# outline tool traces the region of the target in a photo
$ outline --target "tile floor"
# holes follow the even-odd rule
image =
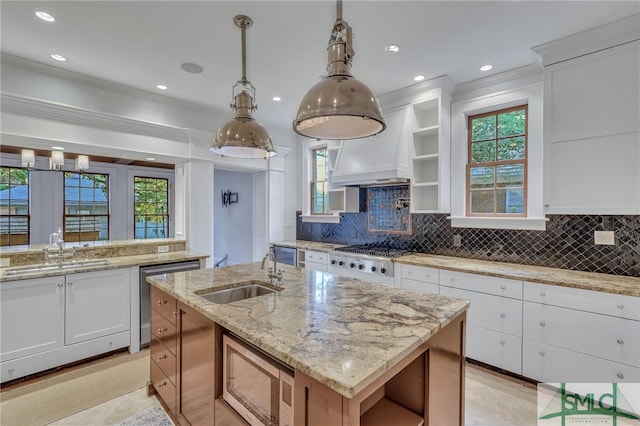
[[[474,365],[469,364],[466,370],[465,409],[465,425],[470,426],[534,426],[536,422],[536,389],[535,385],[521,381],[489,371]],[[96,425],[112,425],[151,406],[159,406],[159,401],[155,397],[147,398],[145,389],[140,389],[51,424],[56,425],[75,425],[79,426]]]

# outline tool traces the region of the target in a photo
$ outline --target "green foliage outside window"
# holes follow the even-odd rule
[[[469,117],[469,155],[470,163],[468,167],[469,196],[468,201],[469,213],[485,215],[505,214],[524,215],[525,211],[527,114],[527,106],[522,106]]]
[[[322,148],[314,149],[312,155],[312,171],[311,194],[311,214],[328,214],[328,194],[327,171],[327,151],[326,146]]]
[[[29,244],[29,172],[25,169],[9,167],[0,167],[0,246],[20,245]]]
[[[139,239],[160,238],[167,238],[169,235],[169,203],[168,205],[169,184],[168,179],[164,178],[138,177],[134,177],[134,226],[135,238]]]

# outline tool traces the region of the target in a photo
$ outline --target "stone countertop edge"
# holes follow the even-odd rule
[[[57,271],[49,271],[37,274],[19,275],[8,278],[3,277],[5,271],[23,267],[14,267],[0,268],[0,282],[10,282],[31,279],[85,272],[90,272],[136,266],[145,266],[191,260],[198,260],[208,258],[208,255],[187,251],[176,251],[174,252],[136,255],[110,257],[103,259],[109,261],[110,265],[82,268],[77,268],[73,270]],[[90,259],[94,261],[99,259]]]
[[[640,297],[640,278],[599,273],[587,272],[518,264],[425,254],[411,254],[394,259],[394,262],[399,263],[462,272],[506,278],[538,283],[596,291],[629,296]]]
[[[265,279],[265,272],[258,263],[254,263],[149,277],[151,284],[175,297],[179,300],[271,356],[315,379],[350,399],[469,308],[469,302],[455,298],[413,292],[326,273],[283,265],[285,273],[284,289],[271,295],[256,297],[226,304],[217,304],[210,302],[196,294],[218,288],[222,289],[233,283]]]
[[[316,251],[321,252],[328,252],[333,250],[338,247],[342,247],[346,244],[340,244],[320,242],[305,240],[293,240],[287,241],[272,242],[271,245],[283,246],[285,247]]]

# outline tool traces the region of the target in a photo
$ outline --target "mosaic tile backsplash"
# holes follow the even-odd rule
[[[602,229],[602,216],[550,215],[545,231],[490,230],[461,228],[452,228],[446,214],[412,214],[412,233],[408,235],[367,232],[366,198],[361,191],[361,213],[341,213],[341,224],[325,224],[303,223],[298,214],[297,239],[344,244],[348,245],[370,243],[386,247],[390,246],[406,248],[416,252],[514,263],[611,274],[640,277],[640,216],[606,216],[610,221],[606,230],[615,230],[616,246],[595,245],[593,241],[593,231]],[[453,246],[454,235],[461,236],[461,247]]]
[[[411,216],[409,206],[409,189],[408,185],[396,185],[398,186],[378,187],[372,187],[367,189],[368,217],[368,232],[385,232],[407,234],[411,234]]]

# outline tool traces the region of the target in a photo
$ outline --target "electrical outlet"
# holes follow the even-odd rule
[[[594,231],[594,243],[597,245],[615,245],[615,235],[614,231]]]
[[[0,258],[0,267],[9,267],[10,265],[10,258]]]
[[[358,234],[357,233],[357,229],[354,229],[352,232],[352,236],[353,238],[357,238]]]
[[[462,236],[460,235],[454,235],[453,238],[453,246],[456,247],[461,247],[462,243]]]
[[[157,247],[157,252],[160,253],[168,253],[169,251],[169,246],[167,245],[162,245]]]

